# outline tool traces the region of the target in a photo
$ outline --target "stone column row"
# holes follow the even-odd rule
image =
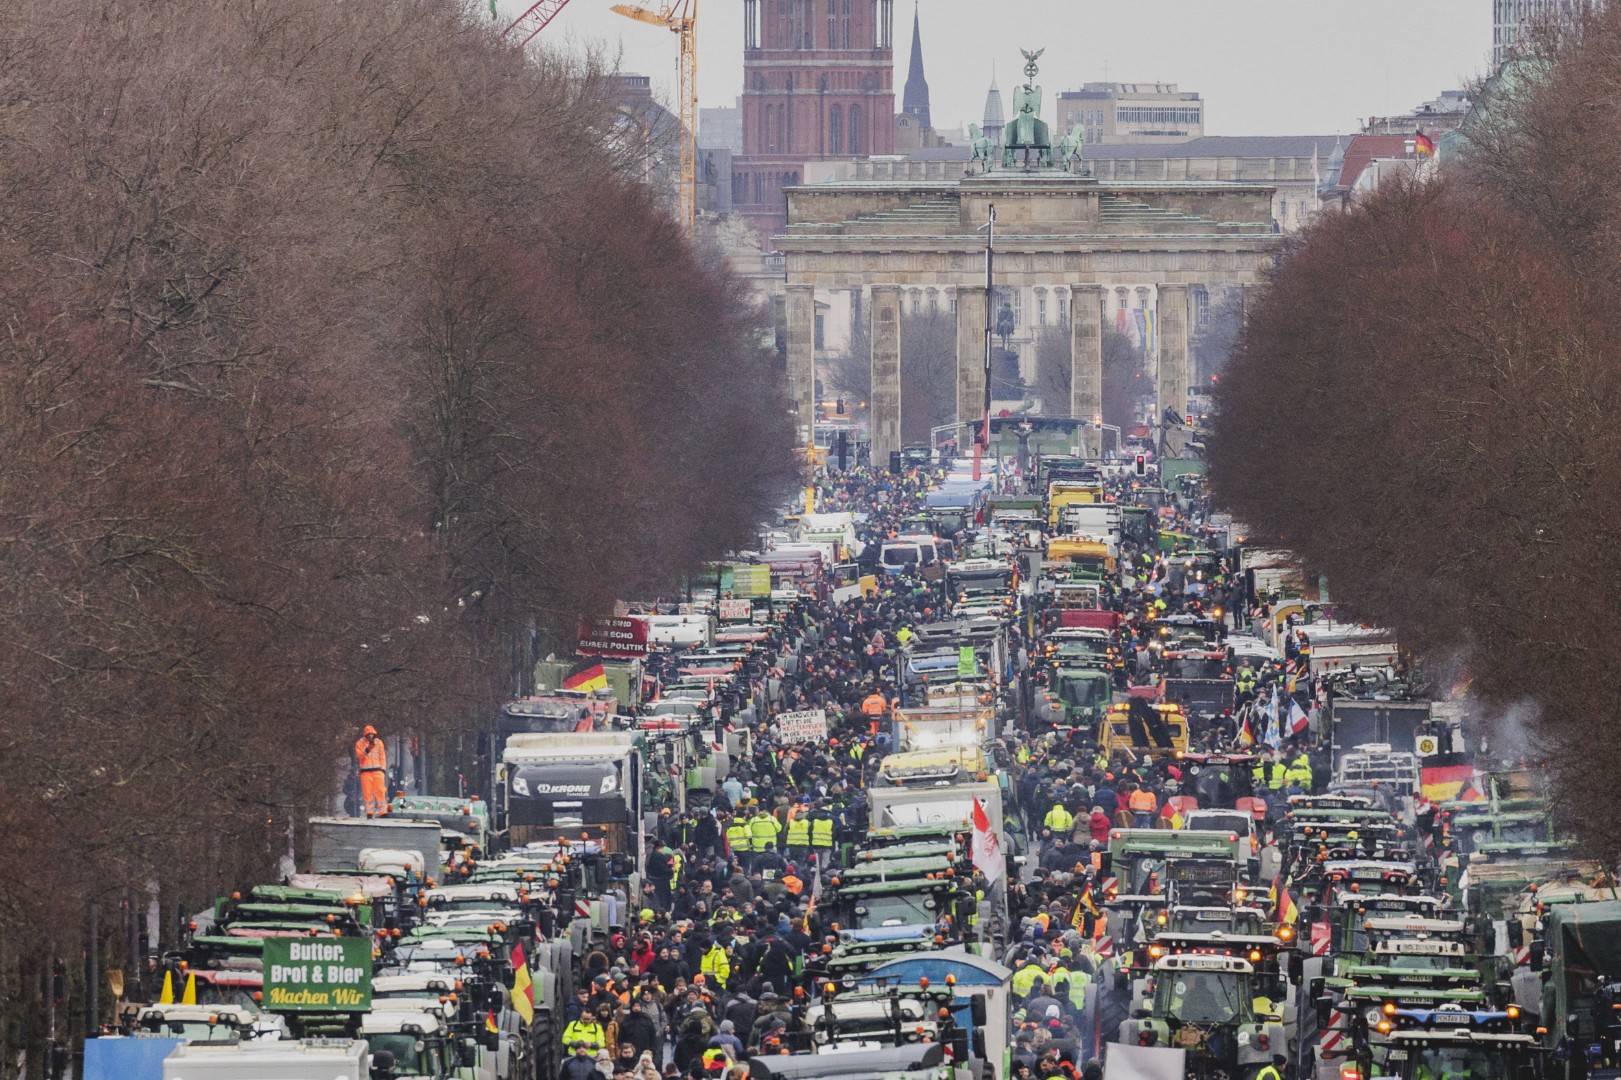
[[[870,318],[872,462],[886,466],[891,452],[901,449],[900,330],[902,289],[896,285],[873,285],[867,310]],[[1070,416],[1083,422],[1081,437],[1087,455],[1101,455],[1103,433],[1095,426],[1102,416],[1102,345],[1105,287],[1097,284],[1070,285],[1072,353]],[[1157,291],[1158,362],[1157,381],[1157,417],[1169,409],[1185,414],[1189,386],[1188,285],[1163,283]],[[811,437],[815,408],[814,335],[815,303],[813,286],[795,284],[786,290],[787,370],[790,398],[795,403],[800,445]],[[974,423],[984,414],[985,293],[981,287],[961,287],[956,291],[957,349],[957,422]]]
[[[877,467],[887,467],[891,453],[901,449],[900,334],[901,288],[893,285],[871,286],[871,396],[870,400],[871,460]]]

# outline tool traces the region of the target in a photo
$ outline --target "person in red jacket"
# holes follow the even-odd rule
[[[1091,811],[1088,823],[1091,839],[1104,844],[1108,844],[1111,825],[1111,819],[1101,806],[1094,806]]]

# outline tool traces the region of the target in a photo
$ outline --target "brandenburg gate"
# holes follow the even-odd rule
[[[1108,293],[1152,286],[1157,326],[1156,416],[1185,413],[1190,383],[1189,286],[1245,287],[1258,283],[1281,241],[1270,220],[1274,189],[1268,185],[1217,181],[1099,182],[1086,174],[1078,131],[1054,141],[1041,117],[1041,88],[1033,85],[1039,52],[1025,52],[1027,83],[1014,89],[1014,114],[998,147],[972,127],[973,157],[966,175],[955,179],[929,167],[941,163],[880,159],[858,163],[858,178],[787,188],[788,230],[774,241],[786,260],[787,376],[803,439],[809,437],[815,402],[814,314],[817,290],[866,290],[871,298],[861,308],[870,319],[872,461],[882,463],[900,446],[900,350],[903,289],[954,290],[956,317],[957,422],[978,419],[984,407],[986,305],[983,228],[995,207],[994,285],[1068,290],[1072,347],[1070,416],[1082,421],[1090,456],[1101,450],[1103,317]]]

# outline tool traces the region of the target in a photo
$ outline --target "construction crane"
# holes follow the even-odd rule
[[[680,131],[679,220],[690,234],[695,224],[696,125],[697,83],[696,21],[698,0],[664,0],[658,10],[638,5],[614,4],[610,10],[634,20],[663,27],[678,35],[680,49],[678,91]]]
[[[570,0],[540,0],[526,10],[503,31],[503,36],[513,39],[520,47],[524,46],[543,30],[567,4]]]

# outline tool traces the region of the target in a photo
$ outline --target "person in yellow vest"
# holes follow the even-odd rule
[[[816,855],[819,866],[825,867],[831,859],[834,842],[834,822],[831,812],[825,807],[819,807],[810,815],[810,841],[812,850]]]
[[[742,811],[738,811],[732,818],[726,829],[726,840],[734,861],[746,875],[752,866],[752,836],[748,822]]]
[[[1281,791],[1285,785],[1287,768],[1283,761],[1273,757],[1269,762],[1267,768],[1267,787],[1274,791]]]
[[[790,819],[785,830],[786,844],[786,856],[792,863],[801,864],[805,862],[811,841],[811,822],[807,812],[802,811]]]
[[[1055,838],[1068,834],[1074,823],[1074,815],[1060,802],[1055,802],[1044,818],[1042,824],[1051,829]]]
[[[1262,1067],[1255,1075],[1254,1080],[1283,1080],[1281,1069],[1287,1064],[1287,1056],[1274,1053],[1271,1064]]]
[[[1302,791],[1309,794],[1312,790],[1313,782],[1313,775],[1308,755],[1303,750],[1290,762],[1285,771],[1285,784],[1290,785],[1298,785]]]
[[[781,830],[781,825],[774,817],[767,813],[763,807],[759,807],[749,822],[749,829],[751,837],[751,850],[757,856],[765,852],[767,844],[777,844]]]
[[[1091,980],[1091,976],[1081,968],[1077,967],[1069,970],[1068,998],[1072,1007],[1079,1012],[1085,1008],[1086,990]]]
[[[719,941],[713,941],[710,947],[702,956],[700,962],[700,971],[709,979],[714,981],[718,989],[725,990],[731,971],[731,961],[728,953]]]
[[[594,1050],[603,1048],[607,1045],[606,1033],[594,1015],[589,1013],[582,1013],[580,1017],[566,1026],[563,1035],[563,1044],[566,1048],[584,1045]]]
[[[1028,962],[1023,966],[1016,970],[1010,980],[1010,987],[1020,998],[1026,998],[1030,996],[1031,987],[1037,979],[1044,977],[1041,967],[1033,962]]]

